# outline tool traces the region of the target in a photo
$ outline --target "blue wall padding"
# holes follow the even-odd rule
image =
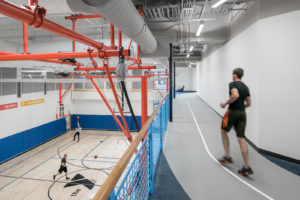
[[[7,137],[2,139],[0,139],[0,163],[1,163],[28,150],[37,146],[61,134],[66,132],[66,122],[65,118],[61,118],[63,119],[56,120],[46,124],[18,133]]]
[[[83,129],[89,129],[108,130],[121,130],[117,123],[114,119],[112,115],[72,115],[71,120],[71,127],[73,128],[77,128],[77,121],[76,123],[77,116],[80,116],[79,122]],[[137,131],[133,118],[130,116],[125,116],[126,121],[131,132],[132,131]],[[136,116],[138,122],[141,129],[141,116]],[[120,116],[118,116],[119,119],[122,124],[122,120]]]

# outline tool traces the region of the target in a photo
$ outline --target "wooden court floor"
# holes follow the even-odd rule
[[[48,142],[13,159],[1,165],[0,166],[0,200],[47,200],[51,199],[55,200],[74,199],[91,199],[95,194],[108,176],[111,171],[123,154],[129,145],[129,143],[121,132],[109,131],[82,130],[80,142],[73,141],[73,137],[74,131],[70,131]],[[72,179],[66,180],[65,174],[58,175],[53,182],[53,175],[56,174],[60,166],[61,158],[66,152],[68,155],[67,161],[68,171],[68,176]],[[97,160],[93,157],[97,155]]]

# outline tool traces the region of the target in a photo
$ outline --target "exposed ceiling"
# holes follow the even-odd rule
[[[160,60],[164,63],[169,54],[168,49],[168,44],[173,42],[174,48],[174,57],[177,61],[184,62],[188,61],[193,62],[200,61],[202,52],[210,48],[216,48],[228,40],[228,27],[232,18],[238,16],[238,13],[246,10],[249,0],[229,0],[214,10],[211,6],[219,0],[133,0],[133,3],[138,7],[142,6],[145,21],[154,34],[158,41],[160,46],[157,52],[153,54],[142,54],[143,57],[153,58]],[[108,22],[103,19],[85,19],[76,21],[76,31],[81,34],[96,39],[108,38],[110,29]],[[15,20],[0,15],[0,40],[22,44],[22,24]],[[65,16],[72,14],[59,6],[52,5],[47,14],[47,18],[66,27],[71,29],[72,25],[70,20],[65,20]],[[37,39],[44,38],[50,38],[53,40],[56,36],[48,32],[42,30],[28,27],[28,39],[33,42]],[[26,5],[29,0],[8,0],[17,5]],[[205,25],[200,37],[196,37],[196,32],[201,22]],[[189,52],[190,46],[193,46],[193,51]],[[40,0],[40,5],[43,6],[43,0]],[[187,54],[191,55],[187,58]]]

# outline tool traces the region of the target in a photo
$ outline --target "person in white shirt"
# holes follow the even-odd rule
[[[81,117],[77,116],[77,123],[76,134],[75,132],[73,140],[74,142],[77,135],[78,137],[77,143],[78,141],[79,143],[80,137],[80,133],[82,128],[81,127],[79,123],[79,118]]]

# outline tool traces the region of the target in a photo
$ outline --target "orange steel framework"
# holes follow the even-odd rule
[[[118,97],[113,81],[107,65],[105,65],[105,70],[107,74],[110,85],[111,88],[116,102],[120,113],[123,121],[123,123],[130,137],[131,138],[127,138],[131,140],[129,141],[132,141],[132,138],[130,134],[130,130],[129,129],[124,115],[122,110],[121,105],[119,101]]]
[[[156,85],[154,81],[152,81],[153,84],[156,89],[161,97],[163,98],[164,97],[159,89]]]
[[[95,88],[98,92],[101,97],[109,110],[113,116],[123,132],[130,142],[132,142],[132,137],[124,128],[121,122],[120,122],[118,118],[111,107],[103,94],[95,82],[93,78],[90,78],[91,81]]]
[[[15,19],[26,23],[36,28],[41,28],[45,30],[56,34],[87,45],[95,48],[98,50],[107,49],[107,47],[103,44],[86,37],[66,28],[45,18],[46,13],[46,9],[36,6],[34,8],[28,7],[23,8],[15,5],[4,0],[0,0],[0,13],[4,15]]]
[[[115,50],[116,51],[102,51],[82,52],[73,52],[57,53],[53,53],[33,54],[12,54],[4,56],[0,56],[0,61],[8,61],[27,60],[34,60],[53,59],[73,58],[89,58],[90,56],[94,57],[103,58],[114,57],[118,57],[119,55],[119,51]],[[130,50],[125,50],[123,51],[124,55],[128,55],[130,54]]]
[[[0,14],[2,14],[12,18],[23,22],[23,48],[24,54],[19,54],[4,52],[0,52],[0,61],[34,60],[63,64],[67,64],[77,66],[74,71],[87,71],[86,78],[89,78],[113,116],[116,121],[130,142],[132,138],[119,101],[112,79],[117,77],[115,76],[111,76],[109,70],[116,70],[116,67],[109,67],[107,63],[102,67],[98,67],[97,63],[93,62],[94,67],[95,68],[88,68],[80,67],[84,64],[65,62],[56,59],[77,58],[90,58],[92,62],[94,57],[107,60],[110,57],[117,57],[121,54],[117,49],[122,47],[122,34],[121,30],[118,30],[118,48],[115,44],[114,25],[111,23],[111,46],[106,46],[102,43],[86,37],[75,32],[75,23],[77,19],[98,18],[103,17],[99,15],[77,15],[64,17],[68,20],[72,20],[72,30],[67,29],[62,26],[51,21],[45,18],[46,14],[46,9],[39,6],[38,4],[38,0],[29,0],[29,6],[19,7],[4,0],[0,0]],[[40,28],[72,40],[72,48],[73,52],[61,53],[29,54],[28,55],[27,42],[27,25],[33,26],[35,28]],[[116,101],[121,115],[124,127],[114,112],[103,94],[95,82],[93,78],[108,78]],[[142,126],[146,123],[148,115],[147,114],[147,82],[149,77],[158,76],[168,76],[167,72],[166,74],[146,74],[143,76],[129,76],[126,78],[141,78],[141,82],[142,122]],[[137,58],[130,57],[130,48],[132,41],[131,40],[127,50],[123,50],[122,53],[124,55],[126,60],[130,60],[134,62],[127,69],[134,70],[145,69],[149,70],[157,68],[154,66],[141,66],[140,50],[140,46],[137,44]],[[96,49],[96,50],[89,49],[88,52],[76,52],[75,41]],[[66,90],[62,95],[62,85],[60,82],[59,103],[60,107],[64,99],[71,89],[72,85],[71,83]],[[105,70],[107,75],[105,76],[90,76],[88,72],[92,70]],[[140,14],[142,13],[140,7],[139,9]],[[131,66],[136,64],[138,66]]]
[[[73,83],[70,83],[64,93],[62,95],[62,83],[59,83],[59,114],[56,114],[56,119],[64,118],[65,117],[70,116],[70,111],[67,115],[63,114],[65,115],[61,115],[61,108],[62,110],[61,106],[63,105],[63,101],[64,99],[70,91],[72,87]]]
[[[75,71],[88,71],[101,70],[105,70],[105,67],[95,67],[97,68],[89,67],[79,67],[75,68]],[[146,70],[152,69],[156,69],[156,66],[131,66],[133,67],[128,67],[129,70],[139,70],[148,69]],[[108,69],[111,71],[112,70],[116,70],[116,67],[109,67]]]
[[[59,60],[53,59],[34,59],[37,61],[48,62],[50,63],[63,64],[75,66],[81,67],[79,66],[84,66],[83,64],[78,62],[76,63],[67,62]],[[5,56],[9,55],[13,55],[16,56],[21,55],[25,55],[23,54],[19,54],[8,52],[6,52],[0,51],[0,58],[1,60],[2,56],[7,55]],[[27,55],[32,55],[30,54],[29,54]]]

